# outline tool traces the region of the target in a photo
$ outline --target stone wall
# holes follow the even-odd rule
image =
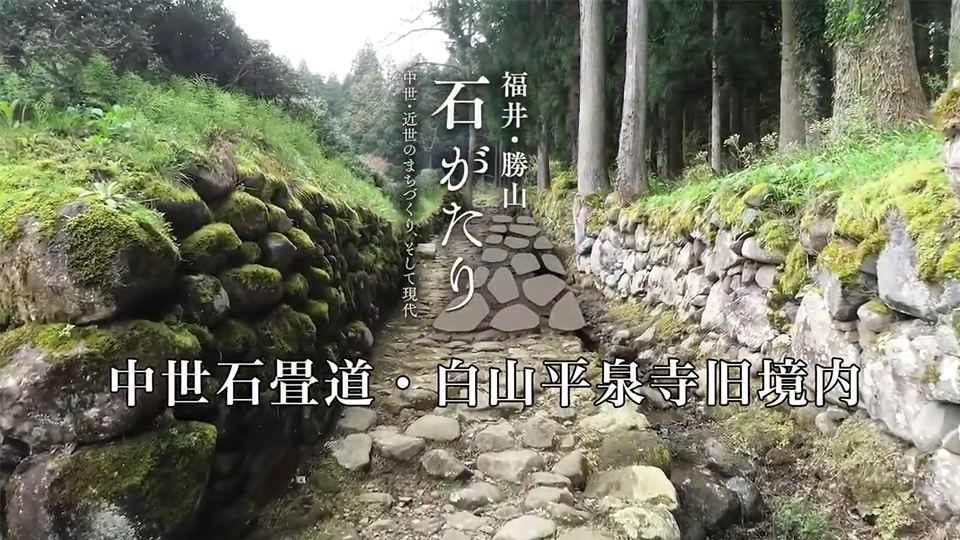
[[[827,269],[830,257],[817,257],[827,246],[845,241],[834,234],[829,218],[805,224],[797,245],[773,250],[750,222],[762,204],[761,187],[744,194],[743,226],[729,226],[717,215],[709,215],[687,233],[671,234],[629,217],[626,211],[613,210],[604,226],[594,227],[576,249],[577,267],[609,298],[631,298],[650,308],[671,309],[682,319],[708,333],[709,339],[699,344],[700,359],[749,360],[756,376],[763,359],[789,356],[807,362],[808,386],[813,382],[813,363],[829,365],[834,358],[860,366],[859,407],[883,429],[908,444],[907,454],[931,454],[918,472],[919,492],[941,518],[960,514],[960,350],[956,336],[960,317],[960,282],[950,279],[938,285],[920,280],[915,249],[905,218],[894,210],[886,221],[886,238],[878,254],[854,262],[853,272],[839,273]],[[834,391],[826,397],[835,407],[829,412],[815,411],[817,424],[828,437],[847,414]]]
[[[222,151],[218,165],[186,171],[192,187],[155,186],[151,203],[170,222],[170,235],[137,215],[91,197],[24,209],[17,233],[0,242],[0,330],[0,403],[0,535],[19,540],[62,539],[235,538],[254,527],[260,510],[289,486],[307,449],[321,441],[335,413],[323,403],[324,382],[312,386],[319,407],[275,406],[275,359],[312,359],[316,379],[329,379],[327,360],[358,357],[371,348],[375,327],[398,296],[404,262],[403,230],[366,209],[336,206],[311,187],[238,172],[228,149]],[[168,381],[162,376],[168,359],[201,359],[208,376],[202,394],[210,403],[167,407]],[[129,358],[155,370],[153,392],[138,391],[136,407],[128,407],[125,393],[110,393],[111,367],[125,367]],[[263,366],[241,368],[236,380],[259,377],[260,404],[226,404],[221,389],[231,369],[220,364],[257,361]],[[427,220],[421,233],[430,234],[439,221]],[[238,382],[237,397],[249,397],[251,391]]]

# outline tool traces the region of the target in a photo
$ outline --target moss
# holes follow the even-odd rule
[[[232,226],[242,240],[254,240],[266,232],[269,221],[269,212],[266,204],[252,195],[242,191],[233,191],[229,197],[215,212],[216,219]]]
[[[749,201],[763,197],[764,199],[770,191],[770,186],[766,183],[758,183],[752,187],[743,195],[742,199],[745,204]]]
[[[332,283],[332,279],[329,273],[321,268],[312,267],[305,270],[304,274],[309,285],[312,298],[313,297],[317,297]]]
[[[226,311],[229,301],[219,281],[211,276],[197,276],[188,280],[182,304],[184,318],[186,322],[209,326],[215,323]]]
[[[673,308],[666,308],[653,320],[653,325],[656,332],[656,338],[665,342],[675,341],[681,339],[686,331],[686,327],[681,320],[678,313]]]
[[[235,283],[241,285],[247,290],[255,292],[268,292],[277,290],[282,288],[282,274],[276,269],[256,264],[248,264],[234,269],[228,270],[221,274],[221,280],[226,286],[226,282]]]
[[[837,533],[837,528],[828,515],[819,504],[811,502],[818,498],[812,494],[796,494],[789,497],[777,499],[773,503],[772,521],[775,529],[781,537],[796,540],[832,540],[839,537]]]
[[[762,248],[769,251],[784,253],[790,250],[797,242],[796,227],[784,219],[774,219],[765,222],[760,225],[757,232],[757,240]]]
[[[836,239],[829,242],[817,259],[817,264],[834,275],[842,284],[853,284],[859,279],[859,270],[863,260],[868,254],[863,252],[863,244],[855,245],[840,239]]]
[[[244,263],[249,264],[257,263],[260,259],[262,255],[262,249],[258,243],[253,241],[247,241],[241,243],[239,250],[241,259]]]
[[[786,299],[792,299],[798,294],[800,290],[807,282],[809,277],[810,263],[809,257],[799,244],[795,244],[788,253],[782,267],[782,273],[777,284],[777,293]]]
[[[948,137],[956,133],[960,125],[960,73],[954,75],[953,82],[946,91],[941,94],[935,102],[932,108],[931,115],[937,127]]]
[[[214,273],[223,267],[235,254],[242,244],[240,239],[232,227],[225,223],[213,223],[198,230],[185,239],[181,246],[181,251],[184,262],[197,272]]]
[[[309,300],[305,306],[304,311],[316,325],[318,329],[321,328],[326,328],[330,321],[329,314],[329,306],[324,302]]]
[[[798,437],[797,427],[789,417],[780,410],[765,407],[763,404],[753,403],[748,406],[738,408],[736,412],[723,421],[723,429],[736,446],[754,455],[763,456],[772,449],[786,450],[790,448]]]
[[[885,239],[885,220],[890,211],[897,210],[907,222],[907,231],[915,247],[917,269],[922,280],[936,283],[946,278],[960,275],[956,255],[955,238],[960,228],[960,205],[950,187],[943,169],[942,161],[930,159],[905,163],[892,172],[881,182],[873,183],[848,190],[837,201],[836,232],[848,237],[870,242],[876,253]]]
[[[236,319],[228,319],[218,326],[213,333],[215,346],[222,353],[225,358],[246,357],[254,357],[258,355],[258,333],[250,324]]]
[[[270,230],[277,230],[285,219],[289,219],[285,211],[278,206],[269,203],[265,203],[267,211],[267,228]]]
[[[878,315],[883,316],[889,316],[893,313],[891,309],[882,301],[878,299],[872,299],[865,304],[866,308],[870,311]]]
[[[301,274],[297,273],[290,276],[284,282],[284,301],[294,307],[299,307],[307,302],[309,295],[309,285],[306,278]]]
[[[314,249],[315,245],[308,233],[298,228],[292,228],[287,231],[284,234],[298,250],[304,251],[306,252]]]
[[[722,222],[729,227],[739,227],[742,222],[743,214],[748,208],[744,201],[742,196],[732,191],[720,191],[711,199],[709,208],[716,212]]]
[[[315,352],[317,327],[308,315],[297,311],[282,303],[258,324],[259,332],[264,344],[265,352],[277,358],[288,360],[310,357]]]
[[[84,211],[67,218],[64,226],[69,256],[68,266],[71,277],[84,286],[95,288],[104,284],[106,275],[117,270],[117,264],[130,257],[147,260],[154,264],[168,262],[175,265],[180,256],[177,246],[165,232],[156,228],[155,224],[98,203],[89,205]]]
[[[54,459],[57,473],[48,495],[53,506],[68,514],[72,508],[108,501],[125,508],[133,500],[142,514],[137,516],[151,524],[160,531],[168,531],[191,517],[204,490],[209,469],[212,463],[217,431],[213,425],[196,422],[173,424],[166,429],[137,438],[102,446],[87,447]]]
[[[835,477],[842,480],[857,502],[870,506],[884,506],[892,503],[910,490],[909,484],[898,469],[896,463],[887,457],[896,453],[896,447],[882,439],[869,422],[859,419],[848,419],[841,424],[835,436],[816,457],[815,462]]]
[[[187,329],[150,321],[137,320],[119,325],[101,327],[64,324],[27,324],[0,334],[0,369],[12,357],[14,352],[22,346],[37,348],[46,354],[46,363],[57,366],[58,372],[62,373],[63,391],[68,392],[68,388],[76,388],[81,391],[89,392],[93,384],[98,390],[110,377],[110,371],[112,367],[125,368],[127,358],[137,359],[139,368],[150,367],[157,369],[164,365],[167,359],[196,357],[200,348],[199,342]]]
[[[669,474],[671,465],[671,455],[663,439],[652,431],[627,431],[615,433],[604,440],[597,454],[597,464],[599,469],[607,469],[640,465],[644,465],[657,467]]]

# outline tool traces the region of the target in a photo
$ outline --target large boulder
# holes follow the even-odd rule
[[[845,337],[844,333],[835,326],[826,301],[821,295],[814,292],[808,292],[802,300],[790,333],[792,356],[807,363],[807,373],[811,375],[804,378],[804,383],[809,389],[814,387],[814,366],[818,364],[829,369],[835,362],[844,367],[860,365],[860,350]],[[824,396],[830,402],[847,406],[841,399],[845,399],[850,395],[838,385]]]
[[[196,358],[200,351],[199,341],[191,332],[150,321],[134,321],[109,327],[73,327],[63,324],[25,325],[0,335],[0,431],[7,437],[22,441],[36,451],[56,445],[110,440],[160,414],[166,404],[166,378],[159,376],[168,359]],[[147,392],[143,387],[143,373],[138,376],[140,388],[131,392],[137,407],[128,406],[129,395],[122,386],[127,380],[128,359],[134,359],[138,370],[153,369],[153,391]],[[111,381],[118,374],[119,392],[111,392]]]
[[[0,322],[67,322],[78,324],[114,319],[139,308],[146,298],[162,295],[173,283],[179,259],[178,247],[151,219],[135,217],[97,202],[78,200],[41,212],[15,208],[0,213],[0,219],[10,217],[15,226],[0,229]],[[8,212],[18,212],[11,216],[4,216]]]
[[[217,434],[213,426],[200,423],[180,423],[140,437],[109,445],[85,447],[71,453],[41,454],[22,464],[12,479],[7,514],[9,530],[17,540],[147,540],[182,537],[192,523],[194,513],[205,486],[212,461]]]

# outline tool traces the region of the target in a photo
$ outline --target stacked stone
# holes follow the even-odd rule
[[[22,230],[15,245],[0,246],[0,320],[12,321],[0,338],[0,488],[8,531],[16,538],[163,538],[196,533],[210,538],[233,537],[253,524],[261,508],[286,488],[297,470],[302,448],[319,442],[334,414],[325,407],[274,407],[278,392],[270,389],[277,360],[312,359],[316,378],[326,380],[327,361],[359,356],[373,346],[372,328],[397,296],[402,275],[401,230],[366,209],[337,207],[310,185],[239,172],[228,147],[220,146],[212,163],[186,169],[187,187],[155,181],[140,194],[169,221],[171,236],[126,214],[89,200],[67,201],[53,216],[35,215],[25,208]],[[211,404],[167,406],[167,381],[162,375],[169,359],[202,359],[209,376],[203,394]],[[218,393],[230,369],[217,364],[253,362],[264,362],[238,378],[260,378],[260,406],[226,405]],[[136,407],[127,407],[125,392],[110,393],[111,368],[126,369],[128,357],[155,371],[153,392],[138,391]],[[316,384],[317,402],[325,403]]]

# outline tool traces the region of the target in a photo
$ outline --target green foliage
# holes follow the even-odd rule
[[[892,0],[826,0],[826,18],[827,38],[835,45],[860,46],[879,27],[885,22]]]
[[[772,520],[777,539],[788,540],[833,540],[836,536],[835,526],[822,508],[810,502],[811,497],[808,493],[784,498],[774,501],[773,508],[774,508]]]

